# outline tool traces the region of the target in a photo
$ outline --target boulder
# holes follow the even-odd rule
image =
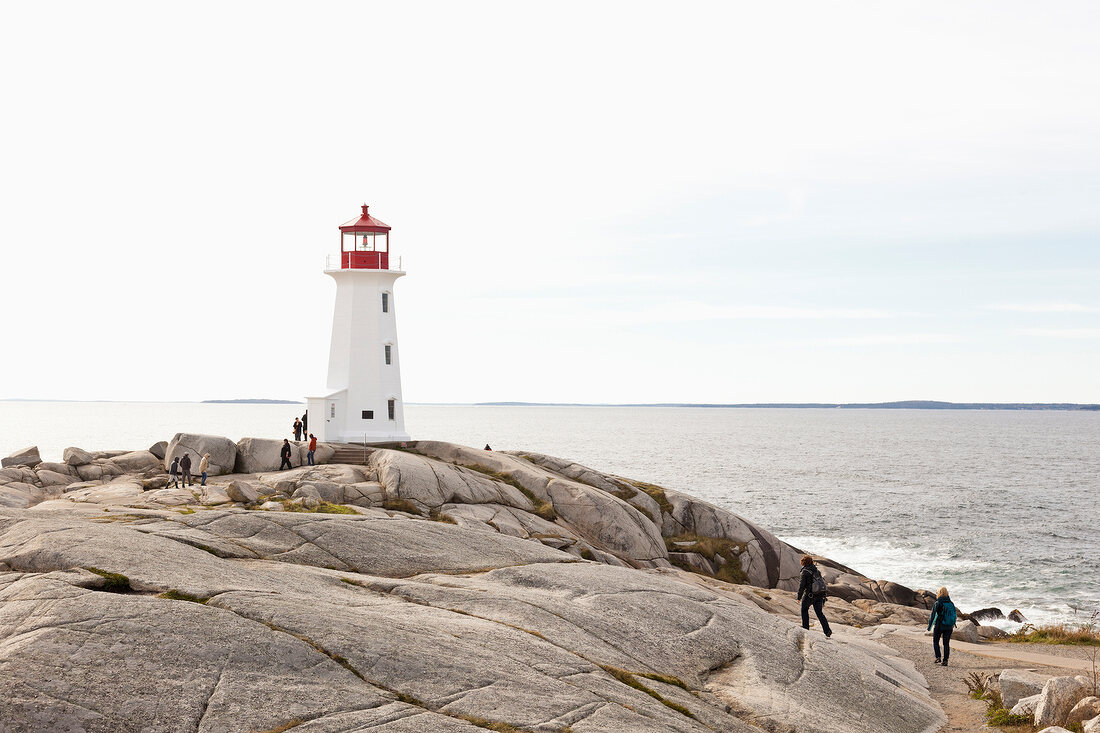
[[[1039,696],[1046,682],[1049,677],[1025,670],[1007,669],[1002,671],[998,678],[1000,693],[1002,698],[1003,706],[1010,709],[1014,707],[1019,700],[1032,696]]]
[[[979,625],[978,629],[978,633],[981,640],[993,640],[1006,638],[1010,635],[998,627],[990,625]]]
[[[1033,716],[1036,708],[1041,698],[1040,694],[1033,695],[1021,698],[1010,708],[1010,713],[1014,715],[1020,715]],[[1005,707],[1009,707],[1006,703]]]
[[[277,512],[285,511],[285,508],[282,503],[275,501],[267,501],[262,504],[259,507],[260,510],[269,511],[279,511]]]
[[[163,461],[166,455],[168,447],[168,443],[165,441],[160,441],[149,447],[148,451],[158,458],[158,460]]]
[[[1009,620],[1018,623],[1026,623],[1026,619],[1023,615],[1018,609],[1015,609],[1009,613],[1007,617]]]
[[[957,625],[952,635],[952,640],[974,643],[979,643],[981,639],[978,629],[979,625],[970,620],[964,621],[960,620]]]
[[[93,463],[79,466],[76,467],[77,474],[83,481],[98,481],[103,479],[106,473],[103,466],[98,464]]]
[[[234,473],[257,473],[278,470],[281,463],[280,452],[284,442],[278,439],[244,438],[236,444],[236,457]],[[303,453],[301,457],[293,444],[292,447],[291,462],[296,467],[304,464]]]
[[[78,475],[75,468],[66,463],[59,463],[42,461],[33,470],[37,473],[40,471],[46,470],[65,475],[76,476]]]
[[[261,495],[260,490],[251,483],[243,481],[231,481],[225,488],[225,493],[231,501],[251,504],[257,501]]]
[[[125,473],[141,474],[150,471],[163,472],[161,459],[159,459],[148,450],[129,452],[109,459],[110,463],[118,467]],[[198,465],[194,463],[192,470]]]
[[[94,457],[88,452],[76,447],[69,447],[64,449],[63,456],[63,461],[70,466],[80,466],[92,463]]]
[[[971,616],[969,617],[980,624],[985,621],[998,620],[1005,618],[1003,613],[1000,609],[993,607],[976,610],[968,615]]]
[[[1100,697],[1094,696],[1090,696],[1082,699],[1076,703],[1069,713],[1067,720],[1067,724],[1078,723],[1083,723],[1100,715]]]
[[[1100,716],[1098,716],[1085,722],[1082,729],[1083,733],[1100,733]]]
[[[1058,726],[1050,726],[1038,732],[1041,733],[1072,733],[1072,732],[1062,727]]]
[[[314,500],[313,506],[316,506],[322,499],[322,497],[315,486],[311,484],[304,484],[295,490],[291,496],[295,499],[304,499],[308,498]]]
[[[45,487],[60,486],[67,486],[78,481],[80,479],[67,473],[63,474],[49,470],[38,470],[36,473],[40,484]]]
[[[1058,725],[1066,722],[1070,712],[1073,708],[1088,692],[1083,677],[1060,676],[1051,678],[1046,682],[1040,695],[1040,700],[1036,707],[1034,721],[1037,727]]]
[[[37,446],[32,446],[12,453],[7,457],[0,459],[0,467],[5,468],[17,466],[27,466],[32,467],[36,466],[42,461]]]
[[[163,465],[166,471],[176,457],[181,457],[185,452],[191,455],[193,471],[197,471],[198,464],[205,452],[210,454],[209,475],[214,476],[233,473],[237,452],[236,444],[227,438],[219,436],[196,434],[177,433],[169,443],[165,453]]]

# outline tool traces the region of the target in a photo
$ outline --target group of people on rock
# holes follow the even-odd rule
[[[801,622],[804,629],[810,629],[809,611],[812,607],[826,638],[831,637],[832,631],[823,610],[824,603],[827,596],[827,585],[812,557],[808,555],[802,555],[800,581],[797,597],[801,604]],[[927,629],[933,632],[934,663],[947,667],[949,660],[951,635],[957,623],[957,610],[950,597],[946,587],[941,587],[938,591],[936,600],[932,608]],[[943,647],[942,654],[940,645],[941,639]]]
[[[183,487],[194,486],[193,476],[191,472],[192,462],[189,454],[185,453],[181,456],[175,457],[169,469],[169,481],[168,486],[179,487],[182,479]],[[208,475],[210,454],[205,452],[200,461],[198,468],[201,475],[201,481],[200,486],[205,486]]]

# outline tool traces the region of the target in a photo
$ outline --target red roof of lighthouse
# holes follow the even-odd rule
[[[368,210],[368,205],[362,204],[362,216],[355,220],[350,220],[339,227],[342,232],[377,232],[382,233],[389,232],[391,228],[383,222],[369,215]]]

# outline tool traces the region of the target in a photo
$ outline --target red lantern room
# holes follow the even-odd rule
[[[390,227],[368,214],[368,205],[362,204],[362,216],[341,226],[341,269],[370,269],[389,270],[389,237]]]

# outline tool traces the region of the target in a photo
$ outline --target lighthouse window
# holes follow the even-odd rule
[[[363,410],[362,413],[362,420],[369,420],[373,419],[373,410]]]
[[[385,350],[385,364],[390,365],[392,364],[392,346],[388,344],[384,346]]]
[[[388,420],[395,420],[395,400],[391,398],[388,402]]]
[[[382,312],[385,313],[389,312],[389,293],[385,292],[381,293],[382,303]]]

